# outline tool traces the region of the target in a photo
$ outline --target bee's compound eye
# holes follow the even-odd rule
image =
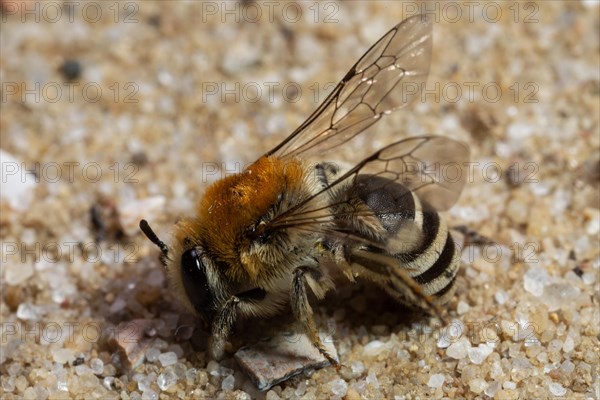
[[[181,277],[184,288],[189,299],[196,311],[204,317],[208,318],[212,312],[212,298],[206,274],[206,267],[203,263],[200,251],[195,248],[186,250],[182,255],[181,260]]]

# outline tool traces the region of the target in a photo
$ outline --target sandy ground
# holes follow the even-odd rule
[[[2,1],[0,75],[2,82],[1,137],[2,177],[0,229],[2,248],[0,315],[0,396],[5,399],[120,398],[314,399],[527,398],[600,399],[599,368],[599,131],[599,4],[594,1],[427,3],[404,2],[240,3],[167,1],[46,3]],[[176,218],[193,213],[194,202],[210,181],[236,171],[278,143],[310,113],[359,56],[393,25],[422,9],[435,16],[433,60],[425,94],[411,107],[379,122],[377,138],[367,137],[360,146],[339,148],[339,162],[403,137],[434,133],[465,141],[471,148],[468,183],[457,205],[444,215],[451,226],[465,225],[493,243],[465,249],[455,298],[446,306],[451,329],[438,330],[439,321],[397,306],[367,285],[343,285],[315,310],[319,325],[331,334],[344,368],[326,368],[299,376],[260,394],[230,358],[219,364],[208,360],[204,333],[192,330],[193,318],[178,306],[157,260],[158,250],[140,234],[136,222],[144,216],[165,241]],[[133,345],[143,346],[131,372],[113,344],[130,333]],[[136,319],[147,329],[129,333],[123,327]],[[239,330],[233,342],[245,341]]]

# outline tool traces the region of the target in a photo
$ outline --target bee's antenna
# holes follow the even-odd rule
[[[163,257],[161,258],[167,259],[169,250],[167,245],[162,241],[158,237],[149,225],[146,220],[142,219],[139,224],[139,226],[142,231],[151,242],[158,246],[161,251]]]

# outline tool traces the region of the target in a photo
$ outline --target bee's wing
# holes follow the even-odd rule
[[[333,91],[305,122],[280,144],[267,154],[282,158],[300,155],[305,157],[332,149],[351,139],[375,123],[384,115],[409,104],[415,97],[419,96],[429,70],[432,44],[432,21],[424,15],[417,15],[404,20],[392,29],[370,48],[349,71]]]
[[[405,139],[386,146],[363,160],[347,172],[325,187],[269,221],[268,229],[295,227],[308,228],[312,230],[331,229],[331,216],[334,209],[339,209],[352,201],[352,188],[357,185],[359,175],[366,174],[375,177],[382,177],[368,189],[374,191],[393,183],[400,183],[408,190],[405,195],[410,196],[414,193],[436,211],[449,209],[457,200],[468,177],[464,170],[469,157],[469,150],[466,144],[446,137],[438,136],[424,136]],[[351,207],[353,217],[373,215],[367,210],[363,211]],[[341,190],[349,196],[337,196],[335,201],[331,201],[332,193],[337,190]],[[387,208],[386,213],[401,213],[406,210]],[[401,199],[396,199],[395,204],[402,204]]]
[[[383,148],[364,160],[327,186],[267,223],[267,230],[292,228],[302,231],[319,233],[327,241],[349,244],[350,257],[372,278],[393,295],[400,293],[404,300],[431,310],[441,317],[439,305],[411,278],[412,271],[406,267],[399,268],[400,261],[393,256],[399,249],[414,248],[423,242],[429,228],[424,225],[425,217],[419,220],[415,215],[409,217],[408,203],[414,204],[414,194],[422,204],[420,211],[423,215],[447,209],[456,202],[467,179],[464,169],[469,158],[469,149],[464,143],[440,136],[425,136],[405,139]],[[375,215],[383,221],[400,221],[402,228],[389,240],[381,240],[357,227],[356,220],[362,220],[368,225]],[[362,206],[356,202],[356,194],[365,183],[369,194],[387,188],[394,198],[385,205],[379,204],[374,208]]]

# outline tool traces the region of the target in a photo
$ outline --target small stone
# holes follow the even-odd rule
[[[481,365],[485,360],[493,351],[495,345],[488,343],[482,343],[477,347],[473,347],[468,349],[468,356],[470,360],[473,364]]]
[[[221,389],[230,391],[234,389],[235,383],[235,379],[234,375],[229,375],[222,381],[221,385]]]
[[[524,276],[524,289],[535,296],[539,297],[543,294],[544,290],[549,278],[548,277],[546,270],[538,266],[531,266]]]
[[[583,272],[582,278],[583,282],[587,285],[591,285],[595,283],[596,278],[596,274],[591,272],[585,272],[584,274]]]
[[[453,319],[449,325],[441,330],[441,334],[437,341],[437,348],[447,348],[453,343],[454,343],[460,339],[464,331],[464,324],[459,319]]]
[[[220,375],[219,371],[220,367],[220,364],[217,362],[213,360],[210,360],[208,363],[206,368],[208,372],[211,376],[218,376]]]
[[[352,373],[356,374],[359,376],[363,374],[365,370],[365,368],[364,364],[360,361],[353,361],[351,364],[351,369]]]
[[[307,382],[306,380],[302,380],[298,385],[294,393],[295,395],[299,397],[305,395],[308,384],[307,386]]]
[[[289,336],[282,333],[273,337],[242,348],[236,352],[235,357],[238,364],[256,385],[259,390],[263,391],[306,370],[322,368],[330,364],[313,345],[305,334],[296,334]],[[324,344],[328,352],[337,360],[337,352],[331,340],[324,340]],[[210,372],[210,362],[207,368]]]
[[[482,393],[488,386],[487,382],[483,379],[479,378],[477,378],[472,380],[468,382],[470,390],[474,393],[478,394]]]
[[[502,305],[506,303],[509,299],[509,295],[503,290],[498,290],[500,291],[496,292],[494,296],[496,301],[499,305]]]
[[[103,361],[97,358],[94,358],[90,360],[90,367],[92,371],[94,374],[98,375],[102,374],[104,369],[104,365]]]
[[[486,389],[484,390],[484,394],[491,398],[493,398],[498,391],[501,387],[500,383],[496,381],[492,381],[494,382],[490,382],[490,383]]]
[[[152,340],[144,336],[145,334],[154,324],[152,320],[142,319],[136,319],[129,321],[120,323],[115,329],[115,333],[109,337],[109,343],[117,348],[121,361],[126,368],[133,370],[143,362],[145,354]]]
[[[19,211],[25,211],[29,209],[33,200],[36,186],[36,176],[24,169],[25,163],[17,159],[10,154],[0,149],[0,161],[2,172],[2,190],[0,190],[0,199],[7,202],[10,207]]]
[[[507,381],[503,383],[503,388],[505,389],[512,390],[516,389],[516,383],[511,381]]]
[[[563,347],[563,343],[561,340],[557,339],[553,339],[548,345],[547,350],[550,352],[557,352]]]
[[[575,344],[573,339],[569,334],[565,339],[562,348],[565,353],[569,353],[574,350],[575,346]]]
[[[22,284],[34,274],[34,268],[32,264],[28,263],[22,263],[18,264],[7,264],[5,268],[5,281],[8,285],[12,285],[14,286]]]
[[[73,351],[71,349],[63,348],[59,348],[57,349],[53,349],[51,352],[52,357],[55,362],[59,364],[71,363],[75,360],[75,356]]]
[[[378,389],[380,385],[376,375],[374,371],[370,370],[365,380],[368,386],[372,386],[373,388]]]
[[[222,68],[228,73],[234,75],[239,73],[250,66],[258,62],[260,58],[260,52],[256,49],[246,45],[241,41],[234,41],[224,54],[224,58],[222,64]]]
[[[11,364],[10,365],[7,369],[8,372],[10,376],[15,376],[22,370],[22,366],[19,363],[15,362]]]
[[[66,59],[60,67],[60,70],[63,75],[68,81],[72,81],[78,79],[81,75],[82,67],[79,61],[71,59]]]
[[[113,376],[108,376],[103,379],[103,385],[107,390],[111,391],[115,389],[114,383],[115,379]]]
[[[389,346],[385,343],[378,340],[374,340],[365,345],[363,350],[363,354],[368,357],[375,357],[382,353],[387,351]]]
[[[125,234],[129,236],[133,236],[139,232],[139,221],[149,215],[156,215],[162,213],[167,199],[163,196],[154,196],[143,199],[125,202],[119,206],[119,220]]]
[[[23,394],[23,399],[26,400],[38,400],[38,397],[36,392],[34,388],[30,386],[26,388]]]
[[[177,382],[177,376],[174,372],[172,368],[165,368],[165,370],[158,376],[157,380],[157,384],[162,391],[166,390]]]
[[[563,387],[564,386],[559,383],[553,382],[551,382],[548,387],[551,393],[555,396],[563,396],[567,393],[567,389]]]
[[[91,374],[92,372],[91,368],[84,364],[79,364],[74,367],[75,373],[79,376],[88,375],[86,374]]]
[[[137,381],[137,386],[140,391],[143,392],[150,390],[152,382],[156,377],[155,373],[153,373],[148,375],[140,374],[135,374],[133,378],[133,379]]]
[[[346,381],[342,379],[336,379],[328,383],[331,389],[331,393],[336,396],[340,397],[344,397],[345,396],[347,392],[348,386]]]
[[[158,394],[154,391],[152,389],[148,389],[142,393],[142,400],[158,400]]]
[[[446,351],[446,355],[452,358],[457,359],[462,359],[466,357],[471,346],[469,341],[463,337],[456,342],[452,344],[448,347]]]
[[[145,355],[147,361],[153,363],[157,360],[161,353],[161,352],[159,349],[152,347],[147,350]]]
[[[457,305],[457,313],[460,315],[462,315],[469,311],[470,307],[468,304],[462,301],[459,301]]]
[[[165,367],[177,363],[177,355],[173,352],[167,352],[159,355],[158,359],[162,366]]]
[[[524,380],[530,376],[532,368],[530,361],[526,358],[522,357],[517,357],[512,360],[512,367],[510,372],[512,380],[519,382]]]
[[[565,307],[571,307],[574,301],[576,300],[580,293],[580,289],[568,283],[553,283],[545,286],[541,300],[548,306],[548,311],[553,312],[561,309]]]
[[[16,378],[13,376],[6,377],[1,375],[0,380],[2,388],[6,393],[10,393],[15,390],[15,382]]]
[[[566,360],[562,363],[560,368],[562,369],[564,373],[569,374],[573,372],[575,368],[575,364],[569,360]]]
[[[432,388],[440,388],[442,387],[445,380],[445,376],[442,374],[433,374],[435,375],[431,375],[428,381],[427,385]]]
[[[23,320],[34,321],[38,321],[41,317],[40,308],[30,303],[21,303],[17,309],[16,315],[19,319]]]

